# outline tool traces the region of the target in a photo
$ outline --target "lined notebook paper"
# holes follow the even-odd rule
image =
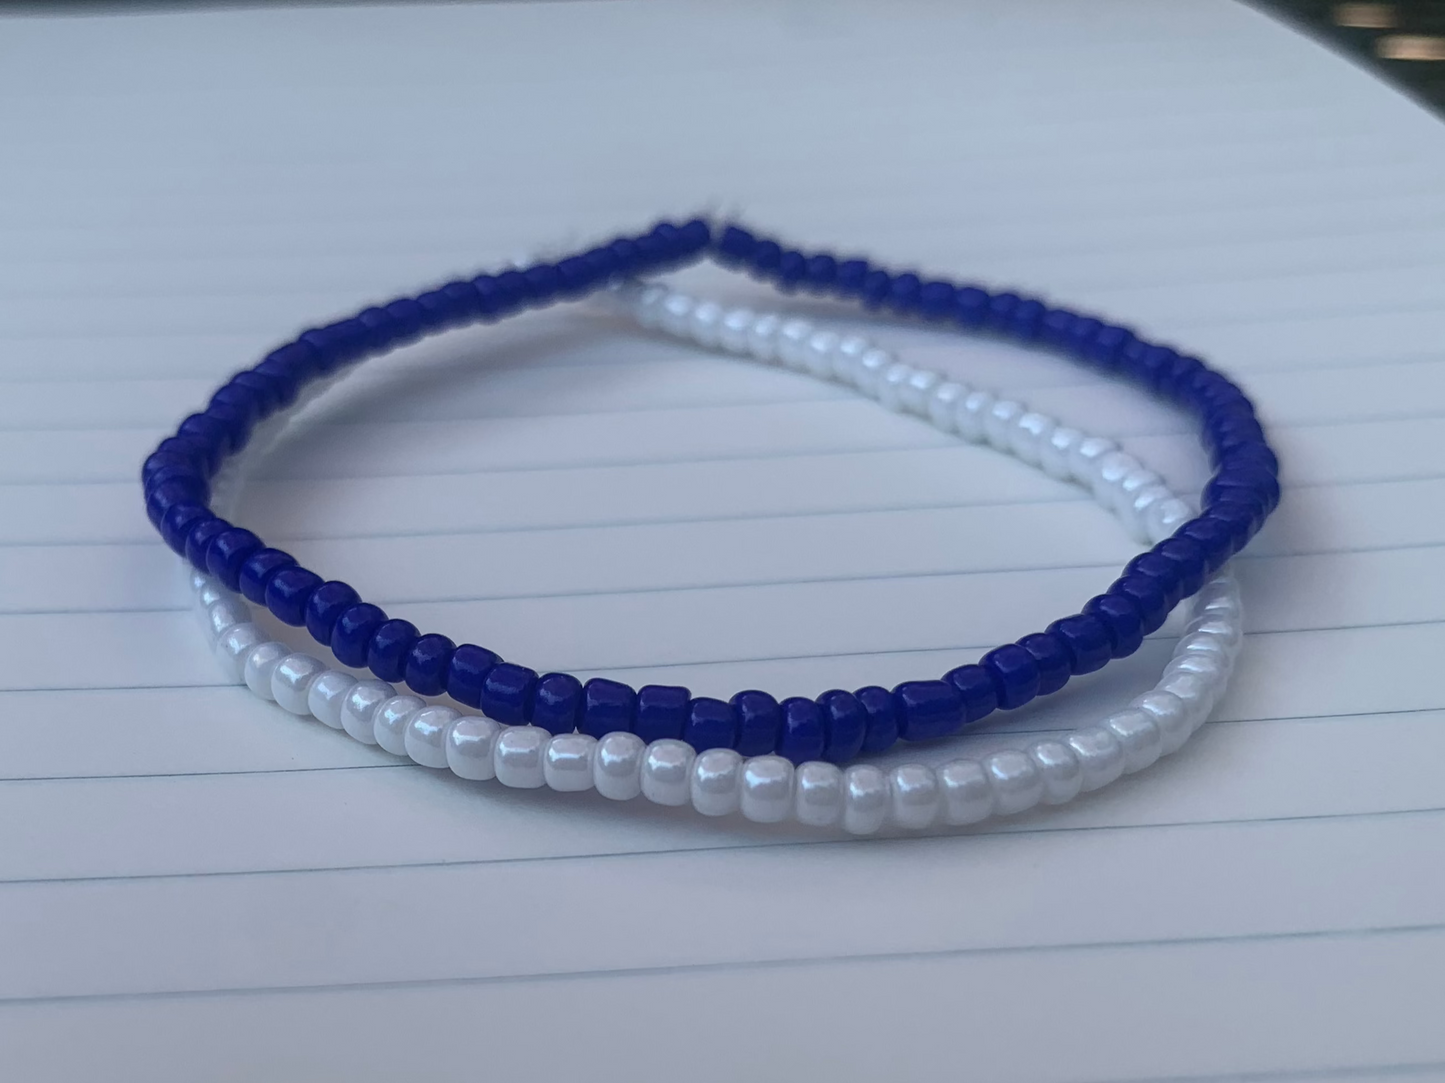
[[[1357,1080],[1445,1078],[1445,575],[1445,129],[1400,95],[1248,8],[1221,2],[693,5],[613,2],[250,10],[0,19],[0,975],[0,1075],[7,1079]],[[465,784],[355,744],[222,684],[200,640],[175,563],[144,522],[135,475],[144,451],[224,377],[303,324],[464,271],[707,205],[804,241],[1048,294],[1186,345],[1241,379],[1260,405],[1285,461],[1286,501],[1239,566],[1251,633],[1229,698],[1191,744],[1153,769],[1067,808],[931,837],[853,841],[631,804]],[[264,536],[406,617],[534,665],[724,693],[749,685],[791,695],[936,673],[1067,612],[1104,586],[1132,549],[1115,523],[1071,488],[803,377],[708,356],[585,310],[559,310],[426,343],[368,366],[247,489],[243,514]],[[1186,418],[1065,363],[907,325],[865,325],[891,348],[1117,437],[1180,486],[1199,486],[1206,466]],[[1171,648],[1167,629],[1136,656],[975,738],[892,754],[933,761],[1079,723],[1147,686]],[[685,279],[732,298],[768,300],[755,285],[706,269]]]

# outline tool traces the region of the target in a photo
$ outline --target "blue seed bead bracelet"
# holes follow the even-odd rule
[[[291,626],[304,626],[346,666],[368,668],[381,681],[404,682],[420,695],[446,695],[505,724],[532,723],[557,734],[577,730],[595,737],[626,729],[647,741],[678,737],[700,751],[727,746],[748,757],[775,751],[792,760],[841,762],[909,740],[948,736],[1000,709],[1013,709],[1135,650],[1180,599],[1191,595],[1255,534],[1279,501],[1278,464],[1245,393],[1198,359],[1140,339],[1129,329],[1015,294],[886,271],[863,260],[794,250],[733,225],[717,232],[700,218],[681,224],[662,222],[644,235],[626,237],[559,260],[455,282],[304,332],[233,378],[144,461],[142,473],[147,514],[169,547]],[[427,633],[365,601],[348,584],[327,580],[209,510],[210,483],[222,461],[245,445],[255,426],[295,400],[303,385],[356,362],[451,328],[586,296],[618,281],[681,267],[706,255],[789,290],[804,289],[1052,349],[1107,372],[1124,376],[1199,415],[1216,470],[1203,495],[1204,511],[1131,562],[1116,582],[1079,611],[938,678],[783,700],[749,689],[723,702],[674,686],[650,685],[637,690],[613,680],[537,672],[478,646]]]

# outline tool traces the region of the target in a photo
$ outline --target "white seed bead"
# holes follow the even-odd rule
[[[835,354],[841,341],[841,335],[831,330],[820,330],[814,332],[808,339],[805,345],[803,360],[803,368],[813,376],[824,379],[830,379],[833,375]]]
[[[876,347],[865,352],[859,359],[853,370],[854,386],[863,394],[876,397],[882,376],[896,360],[889,352]]]
[[[1017,750],[1003,750],[983,759],[983,766],[994,794],[993,812],[998,815],[1009,815],[1019,813],[1037,805],[1043,795],[1044,783],[1043,777],[1034,761],[1027,753]]]
[[[926,411],[928,417],[935,427],[947,433],[956,433],[956,411],[959,403],[971,390],[965,385],[955,381],[946,381],[936,386],[927,398]]]
[[[255,646],[246,657],[243,670],[244,681],[250,690],[259,697],[266,700],[272,700],[271,677],[276,665],[291,652],[287,645],[276,641],[268,641]]]
[[[833,378],[850,386],[855,386],[858,368],[861,360],[873,347],[868,339],[859,335],[844,335],[840,341],[833,355]]]
[[[992,814],[994,795],[982,764],[972,759],[958,759],[945,764],[936,769],[941,794],[944,822],[951,825],[964,825],[979,822]]]
[[[248,622],[250,615],[244,606],[229,598],[222,598],[210,604],[207,610],[207,630],[209,642],[215,643],[224,632],[235,625]]]
[[[183,563],[181,566],[187,583],[193,594],[199,593],[207,584],[211,582],[211,578],[205,573],[195,569],[188,564]]]
[[[1196,727],[1195,718],[1197,711],[1171,689],[1162,686],[1133,699],[1128,706],[1141,710],[1150,716],[1161,733],[1161,754],[1171,754],[1182,746]]]
[[[727,815],[737,811],[740,806],[743,759],[735,750],[722,748],[712,748],[697,754],[693,762],[690,780],[690,797],[692,805],[700,814],[713,817]]]
[[[1010,432],[1010,451],[1023,462],[1035,467],[1040,464],[1043,445],[1055,429],[1057,424],[1051,417],[1041,413],[1031,411],[1023,414],[1016,420]]]
[[[690,317],[696,302],[688,295],[673,291],[662,302],[658,316],[660,328],[677,337],[687,337]]]
[[[886,821],[891,807],[891,791],[888,776],[881,768],[867,764],[857,764],[846,769],[843,774],[843,808],[842,823],[845,830],[854,835],[872,834],[880,830]]]
[[[1085,438],[1081,432],[1072,428],[1060,426],[1054,428],[1040,445],[1039,464],[1046,474],[1058,480],[1069,481],[1072,477],[1070,458],[1074,448]]]
[[[1222,689],[1216,682],[1198,673],[1174,673],[1164,680],[1152,695],[1170,695],[1180,700],[1187,713],[1187,727],[1184,734],[1184,740],[1207,720],[1217,703]],[[1167,738],[1165,752],[1174,751],[1167,746]]]
[[[992,393],[982,390],[975,390],[966,395],[959,403],[955,413],[955,432],[964,439],[975,443],[982,442],[985,438],[984,418],[996,400]]]
[[[744,764],[740,789],[740,808],[746,819],[763,823],[782,822],[792,812],[794,773],[792,762],[776,754],[749,758]]]
[[[1117,444],[1112,440],[1098,436],[1084,438],[1075,444],[1068,456],[1070,475],[1074,481],[1086,487],[1091,487],[1097,463],[1106,456],[1117,450]]]
[[[231,683],[244,683],[244,662],[253,649],[265,641],[265,634],[253,623],[248,621],[231,626],[217,640],[214,652],[223,673]]]
[[[928,404],[931,393],[943,380],[942,375],[932,370],[915,368],[906,383],[899,389],[900,405],[905,412],[920,416],[928,416]]]
[[[533,789],[542,787],[545,782],[543,761],[544,752],[551,735],[546,729],[530,725],[507,727],[494,741],[493,764],[497,780],[508,787]]]
[[[308,696],[310,685],[326,668],[320,660],[303,653],[292,653],[282,658],[272,670],[271,681],[272,698],[288,712],[301,716],[309,715]]]
[[[223,589],[218,582],[206,576],[202,585],[196,593],[195,602],[195,609],[204,626],[210,626],[209,610],[211,606],[220,601],[230,600],[228,592]]]
[[[841,820],[843,809],[843,772],[837,765],[820,761],[811,761],[798,766],[795,772],[795,818],[802,824],[819,827],[833,826]]]
[[[892,411],[899,412],[903,410],[903,388],[916,370],[909,364],[896,360],[883,374],[878,382],[876,395],[881,406]]]
[[[331,728],[338,729],[342,728],[341,713],[346,697],[357,682],[350,674],[335,670],[327,670],[317,676],[308,689],[307,700],[308,709],[314,718]]]
[[[1173,495],[1171,491],[1162,485],[1147,487],[1136,494],[1126,512],[1124,518],[1125,525],[1134,539],[1142,543],[1150,543],[1148,517],[1151,509],[1162,501],[1172,499]]]
[[[1162,486],[1162,479],[1157,473],[1140,465],[1121,479],[1116,487],[1110,508],[1119,516],[1127,521],[1135,498],[1144,490]]]
[[[1082,772],[1081,792],[1092,792],[1115,781],[1123,774],[1125,766],[1125,756],[1123,747],[1118,738],[1109,730],[1101,726],[1076,731],[1064,740],[1079,759]]]
[[[1126,708],[1108,717],[1103,724],[1119,741],[1124,751],[1126,773],[1133,773],[1152,765],[1159,757],[1162,751],[1162,735],[1150,715],[1136,708]]]
[[[1136,470],[1140,469],[1140,465],[1134,457],[1122,451],[1114,451],[1100,458],[1095,464],[1090,486],[1097,502],[1107,509],[1113,510],[1118,501],[1118,489],[1124,478]]]
[[[810,321],[799,318],[789,318],[780,325],[776,340],[776,350],[778,359],[787,367],[793,369],[804,369],[806,365],[807,345],[815,329]]]
[[[483,716],[466,716],[459,719],[448,731],[445,750],[447,765],[456,776],[469,780],[489,780],[495,777],[494,746],[504,727],[494,720]]]
[[[1193,618],[1186,627],[1186,635],[1212,636],[1219,640],[1231,653],[1236,652],[1242,641],[1242,630],[1235,621],[1210,613]]]
[[[638,735],[622,731],[607,734],[599,739],[594,761],[594,786],[599,793],[612,800],[629,800],[641,795],[641,767],[646,745]]]
[[[1221,667],[1227,667],[1232,664],[1234,653],[1225,642],[1214,636],[1198,635],[1185,635],[1176,645],[1173,661],[1177,661],[1191,655],[1207,656],[1216,660]]]
[[[1150,541],[1156,544],[1166,539],[1192,518],[1192,512],[1188,505],[1181,499],[1172,496],[1158,501],[1149,507],[1144,516],[1145,529]]]
[[[997,399],[983,417],[984,435],[989,445],[999,451],[1010,453],[1012,448],[1012,430],[1015,424],[1026,411],[1022,404],[1010,399]]]
[[[1038,770],[1043,783],[1041,801],[1048,805],[1060,805],[1073,800],[1080,792],[1083,779],[1083,772],[1079,759],[1067,745],[1058,740],[1043,740],[1030,745],[1027,752]]]
[[[693,310],[689,318],[688,331],[693,340],[705,348],[713,348],[718,345],[721,328],[721,322],[724,312],[722,306],[712,301],[701,301]]]
[[[669,288],[658,285],[651,285],[643,288],[637,295],[633,303],[636,321],[643,327],[649,329],[658,329],[662,322],[663,307],[671,292]]]
[[[448,766],[447,739],[450,728],[460,717],[459,711],[443,705],[424,706],[413,714],[405,730],[403,743],[405,754],[419,765],[442,770]]]
[[[783,321],[780,316],[770,313],[762,313],[754,319],[747,332],[748,352],[759,361],[771,363],[777,360],[777,335]]]
[[[735,354],[745,354],[749,352],[749,341],[748,334],[757,314],[747,308],[737,308],[728,311],[721,320],[719,328],[718,341],[721,348]]]
[[[643,796],[654,803],[669,806],[682,806],[690,801],[691,770],[696,753],[690,744],[676,739],[660,739],[649,744],[642,760],[641,782]]]
[[[405,731],[412,717],[426,705],[421,699],[409,694],[398,694],[388,699],[379,706],[373,716],[373,731],[377,744],[390,754],[406,756]]]
[[[900,827],[911,829],[923,829],[932,825],[939,813],[941,802],[937,777],[932,768],[919,764],[905,764],[894,768],[888,773],[891,798],[890,810],[892,821]]]
[[[377,708],[396,693],[390,684],[379,680],[366,679],[358,681],[348,694],[343,704],[341,714],[342,728],[354,739],[365,744],[375,744],[376,740],[372,723]]]
[[[579,792],[594,788],[594,771],[597,740],[587,734],[575,733],[556,734],[547,743],[543,760],[543,773],[545,784],[555,792]]]

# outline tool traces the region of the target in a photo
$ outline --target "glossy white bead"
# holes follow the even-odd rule
[[[1216,706],[1222,690],[1217,683],[1198,674],[1188,673],[1175,673],[1162,682],[1153,695],[1172,695],[1184,704],[1187,715],[1187,728],[1184,735],[1185,739],[1207,721]],[[1174,750],[1167,747],[1167,739],[1165,752]]]
[[[311,683],[327,669],[319,659],[302,653],[291,653],[282,658],[271,671],[271,697],[284,709],[299,716],[309,716],[308,696]]]
[[[1148,486],[1135,494],[1124,515],[1124,522],[1132,537],[1141,543],[1150,543],[1148,520],[1150,509],[1160,502],[1173,498],[1173,493],[1164,485]]]
[[[843,809],[843,772],[837,765],[820,761],[810,761],[798,766],[795,771],[795,793],[794,814],[797,821],[808,826],[823,827],[833,826],[841,820]]]
[[[1069,735],[1064,741],[1079,759],[1082,775],[1081,792],[1091,792],[1116,781],[1125,771],[1125,754],[1122,744],[1112,732],[1102,726],[1079,730]]]
[[[880,404],[891,411],[900,412],[904,409],[903,400],[903,389],[916,370],[909,364],[896,360],[882,375],[877,386],[876,396]]]
[[[247,621],[230,627],[216,641],[214,652],[223,673],[231,683],[243,683],[245,662],[251,651],[267,640],[264,634],[254,623]]]
[[[1016,423],[1026,411],[1022,404],[1010,399],[997,399],[989,408],[983,418],[984,435],[988,444],[996,450],[1009,454],[1012,449],[1012,431]]]
[[[195,569],[188,564],[182,563],[182,568],[185,580],[193,594],[199,593],[207,584],[211,582],[211,578],[205,573]]]
[[[891,790],[887,773],[874,765],[856,764],[846,769],[843,774],[843,806],[842,825],[850,834],[861,835],[876,833],[886,823],[891,807]]]
[[[689,789],[690,802],[700,814],[713,817],[728,815],[738,810],[740,806],[743,758],[733,749],[713,748],[697,754],[692,765]]]
[[[981,442],[986,438],[984,423],[984,419],[996,400],[992,393],[982,390],[974,390],[965,396],[959,403],[955,413],[955,432],[965,440],[976,443]]]
[[[594,788],[594,772],[597,741],[589,735],[580,733],[566,733],[553,736],[548,742],[544,753],[543,766],[544,781],[550,789],[560,792],[579,792]]]
[[[417,764],[434,769],[448,768],[447,739],[450,728],[460,717],[458,710],[442,705],[424,706],[412,715],[405,730],[403,744],[405,754]]]
[[[373,731],[376,743],[386,751],[399,756],[406,756],[405,737],[406,728],[415,714],[425,706],[421,698],[408,694],[398,694],[389,698],[378,707],[373,716]]]
[[[1027,751],[1039,773],[1043,784],[1040,801],[1048,805],[1060,805],[1073,800],[1080,792],[1083,779],[1082,767],[1078,758],[1070,747],[1058,740],[1043,740],[1030,745]]]
[[[1174,660],[1179,660],[1191,655],[1207,656],[1215,659],[1223,669],[1232,664],[1234,653],[1225,642],[1216,636],[1194,635],[1185,635],[1177,644],[1174,653]]]
[[[724,313],[722,306],[713,301],[702,301],[695,306],[689,318],[688,333],[700,345],[706,348],[713,348],[718,345],[721,331],[721,323]]]
[[[599,739],[594,761],[594,786],[599,793],[612,800],[629,800],[641,795],[641,768],[646,745],[638,736],[629,732],[621,731],[610,733]]]
[[[944,764],[936,769],[941,798],[943,822],[952,825],[965,825],[982,821],[992,813],[994,797],[987,774],[979,761],[971,759],[958,759]]]
[[[649,744],[643,756],[641,782],[643,796],[654,803],[667,806],[682,806],[690,801],[691,773],[695,752],[692,746],[680,740],[662,739]]]
[[[840,344],[842,336],[836,332],[829,330],[820,330],[814,332],[808,339],[805,346],[802,368],[819,379],[832,379],[834,371],[835,354]]]
[[[1113,714],[1104,720],[1103,726],[1118,739],[1124,751],[1125,773],[1133,773],[1152,765],[1159,757],[1162,751],[1162,735],[1150,715],[1136,708],[1127,708]]]
[[[376,744],[373,723],[377,708],[396,693],[391,685],[380,680],[366,679],[357,682],[346,696],[341,713],[342,728],[354,739],[365,744]]]
[[[213,643],[230,628],[242,623],[249,622],[250,615],[245,606],[230,598],[221,598],[210,605],[207,610],[207,629],[209,641]]]
[[[964,384],[954,381],[946,381],[937,385],[929,395],[926,404],[926,412],[929,419],[935,427],[947,433],[956,433],[956,411],[959,403],[971,390]]]
[[[892,822],[901,827],[918,830],[931,826],[937,818],[940,810],[941,800],[937,778],[932,768],[919,764],[905,764],[892,769],[888,775],[891,799],[890,812]]]
[[[777,335],[783,321],[780,316],[768,312],[756,317],[748,329],[747,336],[748,352],[759,361],[770,363],[777,359]]]
[[[1182,747],[1194,729],[1196,711],[1169,688],[1157,688],[1133,699],[1128,706],[1141,710],[1151,717],[1161,736],[1161,754],[1170,754]]]
[[[1095,463],[1090,486],[1096,501],[1107,509],[1113,510],[1118,502],[1119,487],[1127,476],[1141,467],[1134,457],[1123,451],[1116,451],[1103,456]]]
[[[813,325],[809,320],[798,318],[791,318],[784,321],[779,328],[776,340],[776,355],[785,366],[792,369],[805,369],[808,349],[808,342],[815,330]]]
[[[928,416],[928,404],[932,392],[943,380],[941,374],[931,370],[915,368],[907,380],[899,390],[900,408],[905,412],[920,416]]]
[[[484,716],[464,716],[456,721],[448,731],[445,750],[447,765],[458,777],[471,780],[489,780],[495,778],[494,755],[496,740],[504,728],[500,723]]]
[[[863,394],[876,397],[882,376],[895,361],[893,355],[882,349],[873,348],[865,352],[859,359],[853,371],[853,384]]]
[[[1170,536],[1194,516],[1188,504],[1177,497],[1172,496],[1156,502],[1149,507],[1144,516],[1145,529],[1150,541],[1157,544]]]
[[[748,759],[744,764],[740,789],[740,809],[746,818],[755,822],[770,823],[783,821],[791,814],[793,802],[794,769],[790,761],[778,755],[765,755]]]
[[[496,738],[494,745],[493,764],[497,780],[508,787],[529,789],[540,788],[545,784],[544,767],[544,753],[551,734],[541,727],[524,725],[508,727]]]
[[[1234,621],[1213,613],[1207,613],[1190,621],[1186,628],[1186,635],[1212,636],[1216,638],[1232,653],[1237,652],[1242,640],[1242,631],[1240,625]]]
[[[349,674],[335,670],[326,670],[313,680],[307,693],[307,708],[314,718],[333,729],[342,729],[342,710],[346,697],[358,681]]]
[[[259,697],[268,701],[273,700],[271,677],[276,665],[291,652],[288,645],[275,641],[268,641],[255,646],[246,657],[243,669],[244,680],[249,689]]]
[[[833,379],[850,386],[855,386],[858,367],[862,357],[874,348],[869,340],[861,335],[849,334],[842,337],[833,353]]]
[[[194,604],[198,615],[204,627],[210,625],[209,609],[217,602],[231,599],[229,593],[222,588],[219,583],[206,576],[201,586],[197,591]]]
[[[1095,436],[1082,439],[1070,450],[1068,457],[1070,475],[1074,481],[1091,489],[1097,464],[1101,459],[1117,450],[1117,445],[1113,440]]]
[[[1033,466],[1040,465],[1043,445],[1058,425],[1052,418],[1039,412],[1030,411],[1022,414],[1015,422],[1010,432],[1010,451],[1023,462]]]
[[[656,329],[661,326],[663,307],[672,291],[666,287],[658,285],[646,286],[636,294],[633,304],[634,317],[641,326],[648,329]]]
[[[660,328],[677,337],[684,337],[688,335],[689,320],[696,303],[693,298],[681,293],[673,292],[668,295],[662,303],[658,316]]]
[[[725,313],[719,325],[718,334],[718,343],[721,348],[734,354],[745,354],[749,352],[749,331],[757,315],[749,308],[736,308]]]
[[[1079,430],[1058,425],[1051,431],[1046,439],[1041,442],[1039,452],[1039,464],[1046,474],[1058,480],[1072,480],[1070,457],[1074,449],[1085,437]]]
[[[1148,489],[1162,486],[1162,479],[1156,472],[1145,467],[1140,466],[1124,476],[1118,483],[1112,495],[1111,509],[1122,518],[1127,519],[1131,513],[1133,502],[1139,494]]]
[[[1010,815],[1024,811],[1038,804],[1043,794],[1044,780],[1037,766],[1027,753],[1017,750],[1004,750],[985,757],[982,763],[994,795],[993,811],[997,815]]]

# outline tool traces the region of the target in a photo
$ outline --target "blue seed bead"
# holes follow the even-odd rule
[[[855,691],[854,695],[865,716],[865,732],[862,747],[864,754],[872,754],[884,751],[896,743],[900,735],[899,713],[892,693],[881,686],[866,686]]]
[[[1178,569],[1183,597],[1191,596],[1202,587],[1206,574],[1205,566],[1206,562],[1204,550],[1199,544],[1191,539],[1177,534],[1155,545],[1152,552],[1171,563]]]
[[[271,415],[283,405],[284,389],[282,381],[273,376],[251,370],[247,370],[236,374],[229,381],[230,385],[250,390],[255,393],[259,419]]]
[[[1232,552],[1239,552],[1257,531],[1262,522],[1263,515],[1256,505],[1230,500],[1213,503],[1206,511],[1203,518],[1219,521],[1229,530],[1230,543],[1229,547]]]
[[[598,739],[611,732],[630,731],[633,726],[636,702],[636,692],[627,684],[602,678],[593,678],[584,685],[582,711],[580,726],[582,732]]]
[[[771,277],[777,270],[781,262],[782,248],[774,241],[762,241],[756,245],[750,258],[750,273],[755,277]]]
[[[1017,644],[1007,644],[984,654],[979,664],[993,680],[999,709],[1015,709],[1031,701],[1038,693],[1040,676],[1037,662],[1029,651]]]
[[[874,308],[881,306],[887,298],[891,290],[892,277],[889,273],[877,268],[870,270],[865,277],[860,291],[860,295],[865,307]]]
[[[265,588],[271,577],[282,568],[296,564],[295,559],[289,554],[274,548],[263,548],[254,553],[242,564],[238,578],[240,593],[248,600],[255,604],[265,605]]]
[[[262,540],[250,531],[240,528],[233,528],[216,535],[208,544],[206,552],[207,567],[210,573],[232,592],[239,591],[239,576],[242,565],[253,554],[263,547]]]
[[[775,275],[779,288],[786,293],[794,292],[805,279],[807,260],[803,253],[793,250],[785,250],[781,255]]]
[[[385,310],[395,323],[394,340],[397,345],[409,344],[420,338],[424,313],[416,301],[410,298],[400,298],[385,305]]]
[[[529,668],[511,663],[501,662],[489,671],[483,681],[479,707],[489,717],[504,724],[515,725],[529,721],[528,713],[532,703],[532,692],[537,680],[537,674]]]
[[[399,683],[404,679],[406,659],[419,636],[415,625],[405,619],[393,618],[376,627],[367,649],[366,665],[378,679],[392,683]]]
[[[886,300],[886,304],[891,310],[901,314],[911,314],[917,312],[921,303],[920,299],[922,284],[918,275],[911,273],[904,273],[894,277],[890,284]]]
[[[557,295],[566,298],[577,298],[588,292],[597,281],[597,275],[586,259],[580,256],[574,256],[559,260],[555,267],[558,282]]]
[[[153,526],[158,526],[171,507],[182,504],[195,505],[206,505],[209,500],[209,489],[205,482],[198,478],[162,480],[146,494],[145,501],[146,513]]]
[[[482,274],[473,279],[470,284],[477,297],[476,307],[477,318],[485,322],[493,321],[510,309],[507,295],[494,276],[487,274]]]
[[[1140,613],[1134,602],[1127,598],[1118,595],[1104,594],[1091,599],[1084,607],[1083,612],[1096,617],[1102,622],[1109,637],[1111,658],[1127,657],[1137,651],[1142,643],[1143,634]]]
[[[207,405],[208,410],[219,405],[226,405],[242,411],[249,424],[253,425],[260,415],[260,402],[258,392],[253,388],[228,383],[219,388],[211,397]]]
[[[691,694],[687,688],[678,686],[647,685],[639,689],[633,731],[647,743],[666,738],[679,739],[687,720]]]
[[[306,604],[305,615],[305,625],[309,633],[319,644],[330,645],[335,626],[341,614],[361,601],[358,593],[346,583],[339,581],[329,581],[318,587],[311,595]]]
[[[772,752],[776,747],[782,724],[781,708],[776,700],[766,692],[747,690],[735,694],[730,701],[737,723],[738,736],[736,749],[742,756],[757,756]]]
[[[1263,445],[1237,449],[1223,456],[1217,456],[1215,460],[1216,466],[1221,470],[1236,466],[1255,466],[1265,470],[1272,474],[1278,479],[1280,465],[1277,457],[1271,449]]]
[[[714,748],[733,748],[737,738],[737,725],[731,706],[720,700],[704,697],[698,697],[691,700],[688,719],[681,738],[699,752]]]
[[[710,247],[712,240],[712,226],[705,218],[693,218],[678,228],[678,233],[682,258],[690,258]]]
[[[223,519],[214,516],[208,519],[198,519],[190,530],[186,537],[184,554],[188,562],[199,571],[208,572],[206,557],[209,542],[218,534],[231,528],[231,524]]]
[[[506,315],[514,312],[532,302],[533,296],[531,284],[520,270],[512,269],[496,275],[493,280],[501,301],[498,315]]]
[[[1204,366],[1200,359],[1182,354],[1173,361],[1161,375],[1159,391],[1170,399],[1178,401],[1182,398],[1182,390]]]
[[[1068,655],[1070,674],[1080,675],[1096,671],[1104,667],[1112,657],[1112,645],[1107,626],[1099,617],[1088,614],[1079,614],[1060,619],[1049,625],[1047,631],[1056,636]]]
[[[194,456],[177,450],[157,450],[150,454],[142,464],[141,479],[144,487],[149,487],[152,479],[158,472],[171,468],[179,468],[185,471],[188,476],[204,477]]]
[[[835,282],[835,291],[843,295],[849,296],[861,293],[865,280],[871,269],[867,260],[855,258],[846,260],[839,264]]]
[[[1112,583],[1107,593],[1123,596],[1133,602],[1140,613],[1141,633],[1146,636],[1159,629],[1167,618],[1169,611],[1164,593],[1156,581],[1147,576],[1133,574],[1124,576]]]
[[[1013,291],[1007,291],[993,295],[989,299],[983,324],[991,330],[1002,332],[1008,329],[1014,310],[1023,302],[1023,298]]]
[[[168,463],[150,469],[149,474],[143,481],[143,488],[148,499],[154,491],[169,482],[180,482],[183,489],[206,495],[197,498],[209,499],[209,487],[199,468],[190,463]]]
[[[1037,299],[1023,299],[1010,314],[1006,328],[1007,333],[1018,339],[1025,341],[1032,341],[1038,337],[1042,320],[1047,310],[1047,306]]]
[[[609,246],[602,246],[588,252],[584,257],[591,270],[595,282],[600,283],[610,281],[624,272],[623,261],[617,252]]]
[[[1106,326],[1099,318],[1080,316],[1075,319],[1059,341],[1059,346],[1070,355],[1080,360],[1088,360],[1088,353],[1097,341],[1098,337]]]
[[[170,506],[158,527],[167,546],[180,555],[185,556],[186,545],[189,534],[201,522],[214,517],[213,513],[201,504],[191,503],[183,503]]]
[[[827,762],[842,763],[852,760],[861,752],[867,729],[868,716],[854,694],[841,690],[830,690],[817,697],[818,705],[822,712],[825,732],[825,743],[821,758]]]
[[[735,265],[750,262],[755,252],[758,243],[751,233],[737,226],[728,225],[714,247],[720,261],[726,265]]]
[[[430,333],[448,328],[460,322],[460,317],[454,301],[439,288],[419,294],[416,301],[422,312],[421,322],[423,333]]]
[[[798,697],[792,697],[782,701],[780,705],[782,716],[782,728],[777,750],[778,754],[797,764],[819,759],[823,754],[826,736],[822,711],[814,700]]]
[[[381,608],[369,603],[361,603],[352,606],[342,612],[333,627],[330,645],[333,655],[344,665],[354,668],[365,668],[370,644],[375,631],[389,619]]]
[[[975,723],[998,708],[997,693],[992,676],[978,664],[970,664],[955,668],[944,675],[944,679],[960,696],[963,708],[963,720],[965,725]]]
[[[838,273],[838,263],[834,256],[819,253],[808,259],[805,272],[805,284],[811,290],[819,292],[829,291],[834,288]]]
[[[1080,352],[1081,359],[1106,371],[1113,371],[1118,369],[1122,353],[1137,340],[1133,332],[1128,328],[1116,325],[1104,325],[1084,347]]]
[[[975,286],[966,286],[958,289],[955,294],[952,317],[959,325],[967,329],[977,329],[982,327],[986,321],[992,296],[987,291]]]
[[[1043,312],[1038,325],[1037,339],[1041,344],[1052,347],[1068,349],[1071,332],[1081,318],[1071,310],[1063,308],[1050,308]]]
[[[532,288],[533,303],[540,304],[549,302],[557,296],[562,286],[561,276],[556,267],[547,263],[540,263],[528,268],[523,272]]]
[[[455,650],[455,643],[444,635],[430,633],[419,636],[413,644],[405,659],[403,673],[404,682],[419,696],[440,696],[446,688],[451,658]]]
[[[572,733],[577,729],[582,705],[582,685],[575,677],[564,673],[549,673],[539,678],[533,688],[530,721],[554,734]]]
[[[193,436],[171,436],[161,441],[155,449],[156,453],[164,452],[184,456],[200,473],[202,477],[208,478],[213,475],[220,460],[219,448]]]
[[[1198,543],[1204,553],[1206,574],[1212,575],[1225,564],[1233,553],[1232,544],[1232,532],[1216,520],[1200,518],[1188,522],[1176,532],[1176,536],[1186,537]]]
[[[964,724],[964,707],[962,697],[952,685],[942,680],[906,681],[892,690],[899,720],[899,735],[904,740],[917,741],[952,735],[958,732]]]
[[[1041,696],[1051,694],[1065,686],[1071,675],[1071,659],[1065,646],[1056,634],[1046,632],[1027,635],[1018,640],[1018,645],[1027,651],[1033,658],[1039,672],[1037,695]]]
[[[449,661],[446,683],[446,694],[458,702],[473,708],[480,708],[483,684],[488,673],[503,661],[500,656],[490,650],[471,644],[464,644],[457,647]]]
[[[1164,603],[1170,612],[1181,601],[1184,595],[1182,573],[1178,565],[1154,551],[1150,550],[1132,559],[1125,567],[1125,575],[1139,574],[1147,576],[1156,582],[1164,596]]]
[[[920,287],[918,295],[918,312],[925,319],[936,321],[949,318],[953,313],[955,303],[956,291],[952,284],[946,281],[929,281]]]
[[[204,443],[218,448],[223,456],[230,448],[231,433],[224,422],[203,413],[194,413],[185,418],[177,428],[177,434],[183,436],[191,436]]]
[[[1241,490],[1260,496],[1266,503],[1267,508],[1272,511],[1277,504],[1280,492],[1277,476],[1263,467],[1254,465],[1238,465],[1222,469],[1204,488],[1202,498],[1206,508],[1230,490]]]
[[[263,361],[250,371],[254,374],[271,378],[282,406],[288,405],[294,401],[302,383],[301,379],[287,367],[277,363]]]

